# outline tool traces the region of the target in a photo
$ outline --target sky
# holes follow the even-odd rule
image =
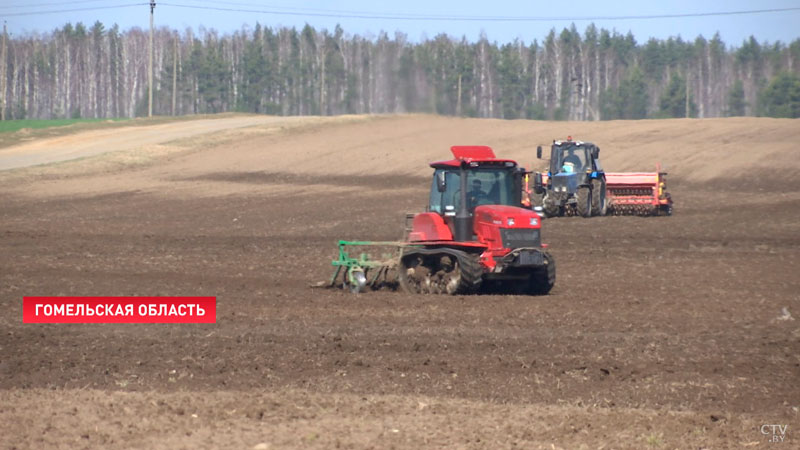
[[[737,47],[752,35],[760,42],[792,42],[800,37],[800,0],[680,0],[647,2],[640,0],[590,1],[586,0],[558,1],[488,0],[481,1],[425,0],[405,0],[399,3],[363,0],[166,0],[156,1],[154,25],[182,31],[189,27],[196,31],[203,27],[227,34],[260,23],[265,26],[303,27],[306,23],[318,29],[333,30],[339,23],[347,34],[374,37],[383,30],[393,37],[396,31],[406,34],[409,41],[416,42],[442,33],[476,42],[483,32],[491,42],[506,43],[518,39],[525,43],[544,39],[551,29],[560,30],[574,23],[581,34],[592,22],[598,27],[626,34],[631,31],[638,43],[644,43],[650,38],[664,39],[680,36],[687,41],[702,35],[709,40],[717,31],[728,46]],[[149,0],[0,0],[0,17],[5,21],[12,36],[49,32],[68,23],[82,22],[88,26],[99,20],[108,28],[115,23],[123,30],[136,27],[148,29],[150,16]],[[720,13],[795,8],[791,11],[712,15],[693,17],[641,17],[651,16]]]

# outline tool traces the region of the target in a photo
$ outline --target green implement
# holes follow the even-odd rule
[[[328,287],[333,287],[340,283],[341,287],[348,289],[354,293],[358,293],[368,286],[374,289],[379,289],[383,286],[396,287],[397,283],[397,269],[402,249],[408,245],[402,242],[382,241],[352,241],[338,240],[338,259],[333,259],[332,264],[336,269]],[[356,257],[351,257],[346,248],[357,246],[364,250],[372,250],[374,255],[375,247],[392,247],[384,248],[380,258],[371,257],[369,252],[363,251]],[[341,281],[337,282],[341,277]]]

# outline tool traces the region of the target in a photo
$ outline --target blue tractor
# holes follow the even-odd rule
[[[571,137],[564,141],[558,140],[552,142],[549,169],[546,174],[536,174],[534,178],[534,192],[539,194],[544,212],[548,217],[579,215],[583,217],[601,216],[606,214],[606,177],[599,160],[599,147],[589,142],[573,141]],[[542,146],[537,146],[537,158],[542,159]]]

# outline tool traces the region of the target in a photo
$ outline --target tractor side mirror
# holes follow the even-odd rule
[[[444,171],[441,171],[437,173],[436,178],[436,183],[438,192],[442,193],[446,191],[446,175]]]
[[[537,159],[541,159],[542,157],[542,148],[541,146],[537,146]]]
[[[544,191],[541,173],[537,172],[535,173],[534,174],[534,179],[533,188],[534,192],[538,194],[542,194]]]
[[[595,159],[599,159],[599,155],[600,149],[599,147],[595,147],[592,152],[592,158]]]

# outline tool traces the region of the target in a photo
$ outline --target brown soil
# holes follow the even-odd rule
[[[304,125],[227,133],[224,143],[184,142],[171,151],[149,153],[143,164],[101,158],[0,174],[0,448],[545,448],[799,448],[800,444],[800,193],[797,182],[796,120],[750,119],[553,123],[404,116],[298,121]],[[389,290],[358,295],[308,287],[331,276],[337,238],[391,240],[400,237],[404,212],[424,209],[429,181],[428,161],[447,158],[452,144],[489,144],[502,156],[531,162],[537,145],[568,135],[597,142],[607,171],[649,170],[659,161],[668,168],[676,215],[666,218],[609,217],[547,219],[543,233],[558,264],[557,285],[549,296],[412,296]],[[218,323],[211,325],[22,325],[21,297],[29,295],[210,295],[218,298]],[[763,424],[789,425],[782,447],[760,432]],[[98,135],[83,136],[97,146]]]

